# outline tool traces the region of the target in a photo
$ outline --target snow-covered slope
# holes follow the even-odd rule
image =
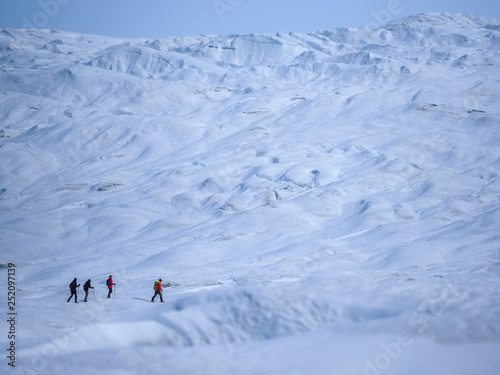
[[[336,29],[303,34],[200,36],[154,40],[126,40],[49,30],[0,30],[0,264],[16,264],[18,328],[16,364],[21,373],[74,374],[161,374],[423,374],[497,374],[499,364],[500,328],[500,107],[500,22],[492,20],[451,14],[428,14],[397,20],[375,30]],[[69,281],[92,279],[97,291],[87,304],[66,303]],[[150,304],[153,282],[160,277],[171,285],[164,291],[165,304]],[[116,298],[106,301],[104,281],[111,273],[116,281]],[[0,284],[0,294],[7,296],[7,283]],[[7,334],[0,341],[7,348]]]

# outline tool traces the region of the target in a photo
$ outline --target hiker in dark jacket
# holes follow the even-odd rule
[[[89,289],[93,289],[95,288],[91,286],[91,281],[89,278],[84,285],[83,288],[85,292],[85,297],[84,302],[88,302],[87,300]]]
[[[71,302],[70,301],[74,294],[75,298],[75,303],[77,303],[77,294],[76,290],[80,285],[81,284],[77,284],[77,278],[74,278],[74,279],[70,284],[69,286],[71,291],[71,294],[67,302]]]

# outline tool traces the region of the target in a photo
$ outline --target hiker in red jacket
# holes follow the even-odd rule
[[[107,285],[109,290],[107,298],[110,298],[111,295],[113,290],[112,289],[114,285],[116,285],[114,282],[113,284],[112,275],[110,275],[108,281],[107,279],[106,285]]]
[[[155,293],[151,301],[152,303],[158,294],[160,297],[161,302],[164,302],[162,296],[162,287],[161,285],[162,279],[159,279],[159,280],[155,282],[154,287]]]

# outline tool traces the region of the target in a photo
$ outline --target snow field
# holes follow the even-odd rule
[[[206,374],[421,374],[496,374],[499,333],[499,194],[498,21],[458,15],[435,14],[409,17],[373,30],[340,29],[301,34],[202,36],[156,40],[123,40],[48,30],[4,30],[0,31],[0,264],[16,263],[19,321],[18,374],[135,374],[139,373]],[[90,277],[96,289],[88,303],[66,303],[67,285],[76,276],[82,285]],[[153,282],[161,277],[165,283],[164,303],[151,304]],[[106,300],[105,280],[111,273],[116,283],[116,298]]]

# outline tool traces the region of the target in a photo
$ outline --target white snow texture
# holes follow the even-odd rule
[[[3,328],[1,374],[211,374],[496,375],[500,366],[500,21],[463,15],[425,14],[393,21],[377,29],[339,29],[302,34],[198,36],[157,40],[120,39],[51,30],[0,30],[0,214],[2,327],[7,327],[7,264],[16,264],[16,369],[6,363],[10,342]],[[90,278],[96,290],[84,304],[80,286],[79,303],[66,303],[69,283],[76,277],[81,285]],[[151,303],[154,281],[163,278],[165,303]],[[106,280],[111,273],[116,284],[114,299],[106,299]]]

